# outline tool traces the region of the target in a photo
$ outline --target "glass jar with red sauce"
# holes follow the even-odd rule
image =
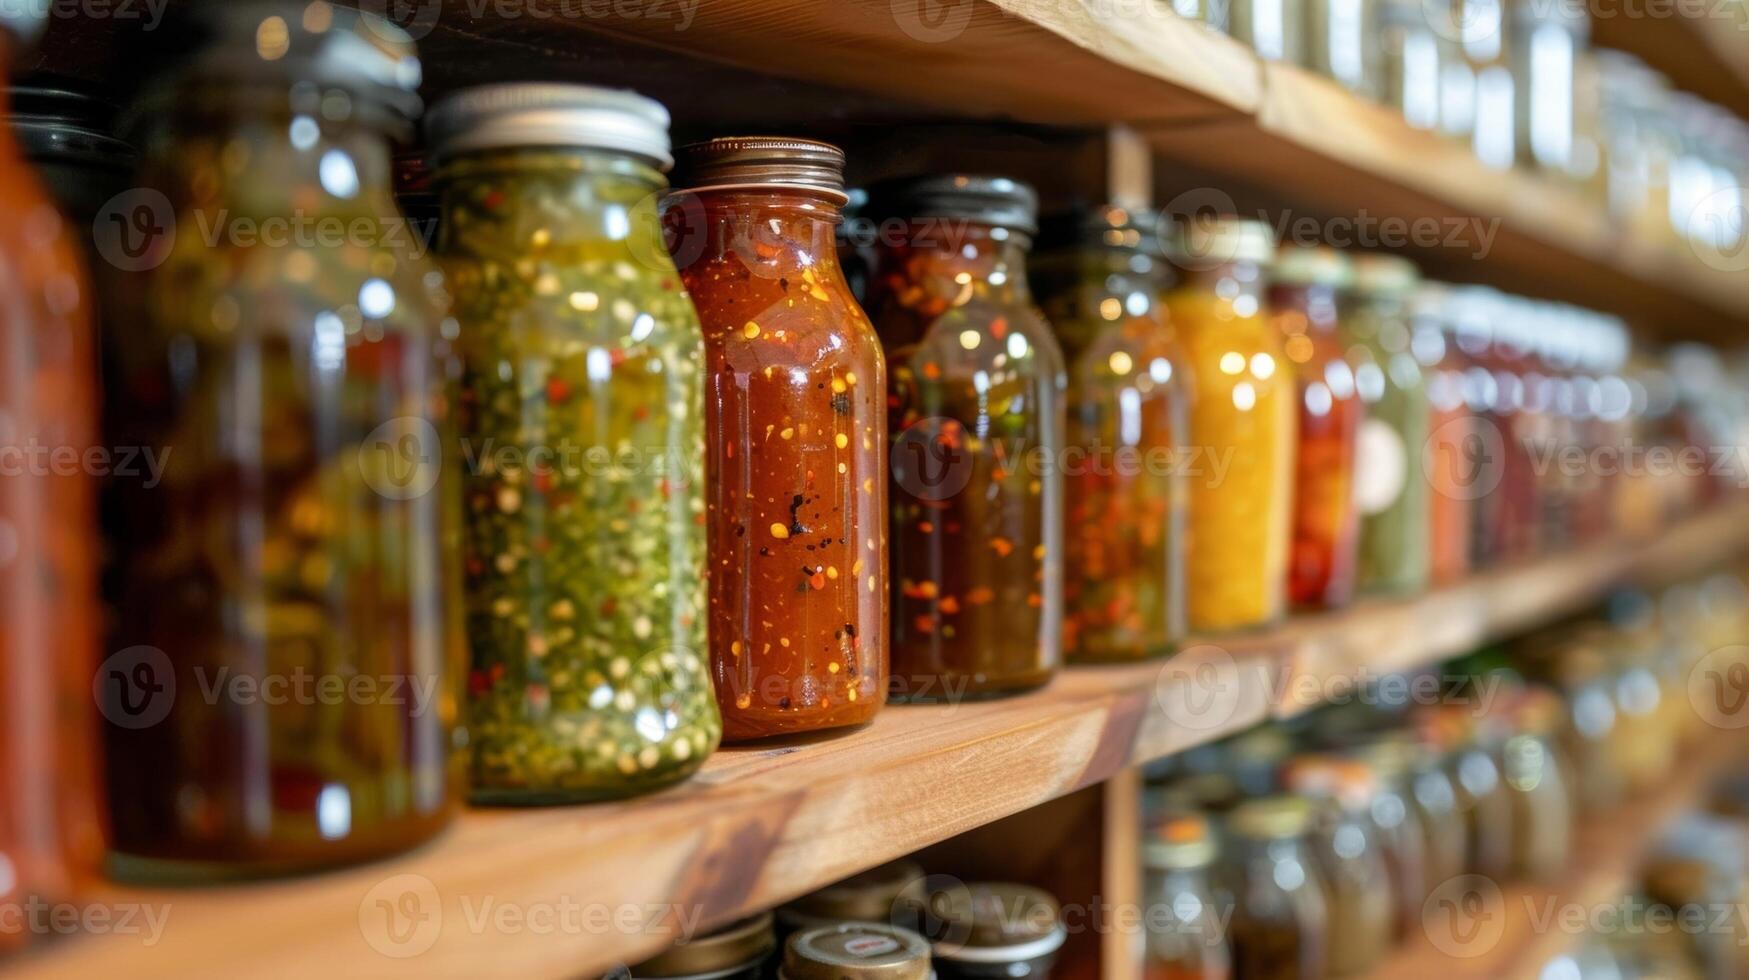
[[[1472,407],[1485,406],[1479,438],[1473,441],[1472,468],[1477,507],[1474,517],[1473,557],[1475,565],[1486,568],[1533,552],[1540,509],[1536,472],[1531,447],[1540,420],[1529,395],[1530,348],[1532,341],[1524,330],[1519,305],[1490,289],[1465,290],[1465,323],[1459,325],[1478,368],[1470,374]]]
[[[74,898],[97,868],[103,845],[97,790],[94,706],[91,691],[97,625],[93,492],[83,468],[23,466],[0,478],[0,686],[0,909],[26,912],[39,903],[55,908]],[[76,256],[77,238],[33,173],[10,126],[0,128],[0,208],[9,217],[0,228],[0,266],[7,284],[0,314],[0,452],[14,461],[39,452],[84,454],[95,441],[94,357],[91,324],[92,301]],[[11,66],[16,48],[41,32],[44,8],[26,4],[0,11],[0,66]],[[35,940],[38,922],[0,922],[0,956]]]
[[[685,185],[667,201],[665,218],[684,284],[698,309],[706,338],[707,532],[709,550],[711,664],[726,739],[742,740],[848,726],[868,722],[884,703],[887,677],[887,614],[885,361],[873,327],[849,291],[837,257],[836,230],[845,198],[842,151],[825,143],[777,137],[734,137],[694,144],[681,151]]]
[[[1466,454],[1474,451],[1478,435],[1476,419],[1466,396],[1465,370],[1468,364],[1453,336],[1451,288],[1439,283],[1423,283],[1409,300],[1410,350],[1422,367],[1430,408],[1429,437],[1422,460],[1429,485],[1429,575],[1433,585],[1450,585],[1469,572],[1474,486],[1466,467]]]
[[[893,696],[910,702],[995,696],[1040,687],[1053,677],[1061,661],[1063,602],[1063,481],[1057,462],[1064,444],[1066,379],[1063,354],[1047,323],[1033,305],[1026,260],[1037,225],[1037,195],[1026,185],[1000,176],[938,175],[891,182],[871,188],[870,214],[878,223],[877,256],[869,302],[891,365],[890,423],[894,480],[891,523]]]
[[[1365,410],[1339,336],[1339,298],[1353,283],[1351,262],[1335,249],[1288,245],[1278,250],[1271,276],[1270,310],[1298,385],[1298,436],[1294,486],[1294,517],[1287,583],[1289,602],[1301,608],[1330,608],[1344,606],[1353,598],[1359,522],[1354,503],[1355,452],[1360,426]]]
[[[1125,208],[1107,206],[1048,221],[1034,269],[1045,313],[1063,347],[1069,366],[1068,433],[1065,453],[1066,517],[1064,652],[1071,663],[1133,660],[1172,652],[1185,634],[1183,562],[1186,480],[1180,456],[1188,442],[1188,410],[1193,386],[1162,298],[1170,280],[1158,234]]]

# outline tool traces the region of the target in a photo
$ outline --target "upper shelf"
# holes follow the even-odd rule
[[[81,937],[23,964],[22,977],[79,978],[104,975],[469,977],[499,975],[558,978],[592,975],[617,962],[637,960],[672,941],[675,922],[709,925],[776,904],[865,868],[1104,780],[1130,767],[1317,705],[1327,692],[1348,690],[1334,680],[1424,666],[1593,602],[1616,581],[1695,573],[1749,548],[1749,503],[1694,518],[1649,542],[1618,541],[1483,577],[1412,600],[1368,603],[1140,665],[1071,669],[1042,692],[994,702],[887,709],[867,728],[838,737],[721,750],[689,784],[654,796],[618,804],[527,810],[471,810],[438,842],[405,857],[300,881],[177,892],[117,890],[103,896],[104,906],[168,909],[168,926],[155,946],[121,935]]]

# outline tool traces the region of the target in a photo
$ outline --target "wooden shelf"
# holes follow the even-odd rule
[[[1393,955],[1367,980],[1537,980],[1547,962],[1573,950],[1581,938],[1555,927],[1537,928],[1551,909],[1570,908],[1590,910],[1616,903],[1635,889],[1638,875],[1664,829],[1685,812],[1703,804],[1714,780],[1745,761],[1743,741],[1735,738],[1719,738],[1692,750],[1683,769],[1657,790],[1579,828],[1573,852],[1576,866],[1553,886],[1514,885],[1500,889],[1501,905],[1485,905],[1487,915],[1502,914],[1499,927],[1483,923],[1468,946],[1447,945],[1465,952],[1463,957],[1449,955],[1424,939]]]
[[[1106,780],[1125,769],[1314,705],[1335,679],[1412,668],[1464,653],[1477,644],[1589,604],[1617,582],[1643,577],[1660,579],[1704,570],[1749,548],[1749,504],[1738,504],[1694,518],[1648,542],[1614,542],[1483,577],[1412,600],[1368,603],[1340,613],[1294,620],[1277,629],[1201,646],[1161,663],[1070,670],[1042,692],[1000,701],[933,707],[893,707],[864,729],[840,737],[721,751],[687,786],[622,804],[515,811],[471,810],[439,842],[402,858],[300,881],[189,891],[114,890],[104,904],[141,903],[170,909],[169,927],[155,947],[121,936],[83,936],[22,965],[23,977],[83,977],[112,973],[284,976],[587,976],[621,960],[637,960],[673,940],[673,910],[707,926],[778,903],[867,867]],[[569,905],[636,917],[655,909],[664,917],[649,927],[541,934],[495,925],[497,914],[531,915]],[[385,932],[385,907],[423,895],[413,907],[437,923],[429,949],[403,959],[388,955],[422,948],[396,945]],[[1206,708],[1211,690],[1226,700]]]

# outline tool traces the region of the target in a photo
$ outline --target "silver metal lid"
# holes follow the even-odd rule
[[[665,171],[673,162],[669,132],[670,116],[663,104],[630,91],[560,83],[503,83],[469,88],[441,100],[427,116],[426,129],[433,156],[440,162],[464,153],[505,148],[560,147],[616,151],[648,159]]]
[[[960,220],[1010,229],[1029,236],[1038,232],[1038,201],[1036,193],[1028,184],[1005,177],[963,174],[940,174],[881,182],[870,188],[870,211],[879,217],[911,220],[927,218]]]
[[[844,188],[845,153],[838,147],[822,142],[791,137],[739,136],[717,138],[684,146],[678,154],[680,172],[675,182],[678,188],[689,191],[768,188],[813,191],[825,195],[844,205],[850,199]]]

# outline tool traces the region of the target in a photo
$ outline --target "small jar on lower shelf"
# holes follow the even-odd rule
[[[1229,934],[1233,949],[1233,980],[1322,980],[1329,966],[1329,908],[1320,871],[1305,842],[1311,827],[1312,809],[1305,800],[1289,797],[1266,797],[1241,804],[1229,817],[1225,826],[1233,847],[1225,874],[1234,898]]]

